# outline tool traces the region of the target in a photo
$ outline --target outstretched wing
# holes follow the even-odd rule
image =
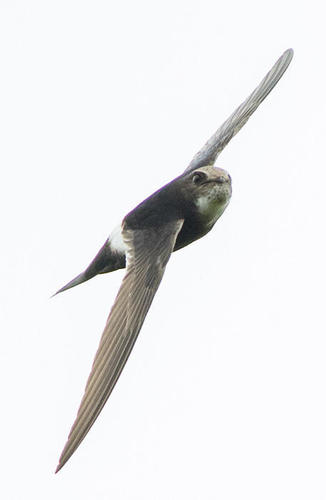
[[[93,363],[92,370],[88,379],[83,398],[66,444],[60,458],[56,473],[66,463],[84,438],[98,416],[109,396],[128,358],[164,273],[165,268],[174,247],[177,236],[183,224],[183,220],[176,220],[157,228],[150,228],[139,230],[134,230],[123,227],[122,234],[127,250],[127,270],[121,286],[109,316]]]
[[[234,135],[236,135],[256,109],[271,91],[285,72],[293,57],[293,49],[288,49],[283,54],[254,91],[250,95],[233,113],[220,127],[210,139],[206,143],[200,151],[195,155],[185,172],[189,172],[197,168],[207,165],[213,165],[217,157]]]

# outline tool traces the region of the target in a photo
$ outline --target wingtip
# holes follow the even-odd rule
[[[287,69],[289,66],[293,58],[294,52],[293,48],[288,48],[280,57],[272,69],[276,67],[278,67],[279,75],[278,81]]]
[[[293,58],[294,52],[293,48],[288,48],[284,53],[284,55],[288,55],[290,58],[291,59]]]
[[[66,463],[68,461],[69,457],[64,460],[60,457],[58,464],[55,470],[55,474],[57,474],[63,467]]]
[[[285,62],[287,68],[290,63],[291,62],[294,55],[294,51],[292,48],[288,48],[288,49],[284,51],[284,53],[280,56],[279,61]]]

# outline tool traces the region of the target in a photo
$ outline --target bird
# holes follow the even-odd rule
[[[253,92],[249,96],[218,129],[193,158],[183,173],[148,197],[125,216],[121,224],[114,229],[93,260],[85,270],[57,291],[55,295],[74,287],[100,274],[107,273],[126,267],[125,275],[107,320],[78,411],[60,458],[55,472],[58,472],[74,453],[94,423],[110,395],[130,354],[162,278],[171,254],[202,237],[210,231],[228,206],[232,193],[232,183],[230,175],[223,169],[215,166],[216,158],[232,138],[243,126],[249,118],[274,87],[287,69],[293,57],[293,49],[288,49],[283,53]]]

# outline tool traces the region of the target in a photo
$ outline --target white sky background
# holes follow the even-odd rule
[[[323,2],[298,2],[137,1],[114,2],[66,1],[0,1],[1,272],[1,355],[0,495],[7,499],[112,499],[116,500],[289,499],[325,498],[326,405],[325,330],[325,47]],[[287,47],[295,50],[293,62],[275,89],[219,158],[218,165],[231,172],[234,198],[210,235],[173,256],[132,354],[110,400],[82,445],[58,476],[53,473],[78,407],[102,330],[124,271],[102,276],[51,300],[49,296],[86,267],[120,218],[152,192],[181,173],[204,142],[255,87]]]

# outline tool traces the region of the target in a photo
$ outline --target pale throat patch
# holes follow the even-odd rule
[[[213,225],[223,213],[225,209],[229,203],[229,197],[224,201],[218,201],[212,192],[208,194],[197,198],[196,202],[195,202],[199,212],[202,217],[204,223],[209,226]]]

